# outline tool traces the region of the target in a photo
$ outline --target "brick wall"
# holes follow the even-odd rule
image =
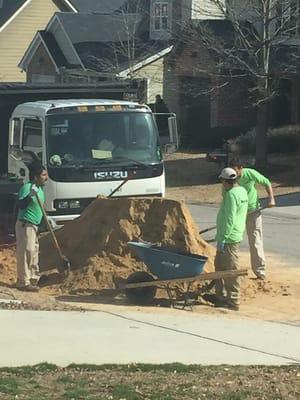
[[[234,79],[227,79],[222,81],[214,79],[213,86],[218,88],[213,93],[211,104],[211,127],[233,127],[255,125],[256,114],[249,98],[249,94],[247,82],[241,78],[236,78]]]
[[[187,135],[187,117],[186,106],[188,106],[190,116],[193,106],[196,113],[195,101],[199,106],[200,110],[202,105],[206,105],[203,109],[207,110],[206,104],[208,100],[210,104],[210,110],[208,111],[210,118],[209,128],[243,127],[255,124],[255,112],[251,106],[248,95],[248,88],[246,82],[240,79],[228,80],[221,82],[216,79],[216,64],[214,63],[208,50],[202,46],[198,38],[195,37],[191,39],[187,39],[186,43],[176,50],[166,59],[165,73],[164,96],[165,100],[173,111],[177,113],[178,124],[182,133]],[[185,89],[182,82],[188,79],[193,84],[192,93],[184,93]],[[209,135],[206,125],[208,121],[198,119],[202,125],[204,134]],[[189,97],[190,106],[186,103]],[[206,88],[202,85],[206,81]]]

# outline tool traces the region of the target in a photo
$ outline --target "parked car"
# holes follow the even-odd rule
[[[211,162],[215,162],[221,165],[222,165],[226,166],[228,162],[228,154],[225,150],[221,148],[218,148],[206,153],[206,159]]]

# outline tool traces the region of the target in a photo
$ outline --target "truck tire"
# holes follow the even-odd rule
[[[148,286],[150,287],[133,288],[125,289],[125,294],[129,302],[133,304],[142,305],[146,305],[152,303],[155,296],[157,287],[155,286]],[[126,283],[132,283],[149,282],[154,281],[153,276],[148,273],[144,271],[138,271],[133,273],[127,278]]]

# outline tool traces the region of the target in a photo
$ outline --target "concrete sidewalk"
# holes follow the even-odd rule
[[[48,362],[63,366],[73,363],[90,363],[94,364],[113,363],[164,363],[179,362],[187,364],[220,365],[218,364],[243,365],[255,364],[274,365],[300,363],[300,328],[284,324],[237,318],[234,313],[231,318],[216,316],[201,316],[191,313],[180,311],[158,313],[146,311],[121,311],[117,308],[116,311],[82,312],[6,311],[0,311],[0,366],[11,366],[31,365],[42,362]]]

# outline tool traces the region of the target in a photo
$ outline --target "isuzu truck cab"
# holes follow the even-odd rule
[[[165,173],[159,136],[154,114],[147,105],[122,100],[77,99],[75,100],[52,100],[31,102],[18,105],[14,110],[10,120],[8,155],[8,173],[24,180],[28,179],[28,163],[39,158],[48,171],[49,179],[45,186],[46,204],[47,213],[60,223],[77,217],[87,205],[99,195],[108,196],[119,187],[113,196],[165,196]],[[168,116],[170,140],[165,147],[169,151],[176,151],[178,144],[176,117],[173,113]],[[127,184],[120,186],[125,179]]]

